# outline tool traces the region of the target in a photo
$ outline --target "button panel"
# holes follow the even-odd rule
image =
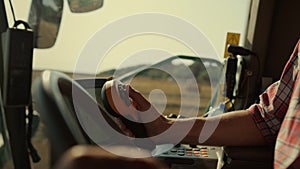
[[[223,148],[221,147],[210,146],[194,145],[190,145],[180,144],[182,145],[177,145],[169,150],[165,152],[155,156],[156,157],[160,159],[162,159],[167,162],[171,169],[183,169],[181,168],[196,169],[202,168],[209,169],[216,169],[221,159],[222,162],[223,154]]]
[[[217,158],[217,154],[216,153],[217,151],[221,151],[221,147],[205,146],[195,146],[183,145],[179,145],[181,146],[176,146],[171,149],[170,150],[165,152],[158,156],[165,156],[163,157],[169,156],[178,157],[197,158]]]

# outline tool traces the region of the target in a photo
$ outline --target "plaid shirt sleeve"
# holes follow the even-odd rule
[[[271,85],[265,92],[260,95],[260,102],[251,106],[248,110],[250,111],[257,126],[266,140],[271,144],[274,144],[282,122],[288,109],[291,97],[292,90],[294,85],[295,77],[297,74],[295,68],[298,64],[297,50],[295,50],[291,56],[285,67],[283,72],[279,81]]]
[[[289,107],[286,114],[281,127],[278,134],[275,148],[274,165],[274,169],[300,169],[300,75],[299,71],[300,71],[299,67],[300,65],[299,61],[300,47],[300,39],[294,51],[294,55],[298,55],[295,57],[298,58],[298,64],[294,66],[294,70],[296,78],[290,100]]]
[[[278,135],[276,144],[275,148],[274,169],[285,169],[289,167],[289,165],[291,169],[294,168],[300,169],[300,156],[299,158],[300,150],[300,106],[299,102],[300,98],[300,77],[298,73],[298,76],[294,86],[294,89],[291,98],[290,105],[288,109],[285,117],[279,132]]]
[[[265,139],[271,143],[275,143],[276,139],[274,162],[274,169],[288,169],[300,168],[300,84],[300,68],[299,70],[300,62],[299,58],[300,40],[299,40],[292,55],[286,65],[281,77],[280,81],[273,84],[262,94],[260,96],[260,103],[253,105],[248,109],[252,113],[253,118]]]

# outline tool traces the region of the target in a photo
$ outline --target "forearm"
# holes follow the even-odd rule
[[[238,111],[222,114],[221,116],[217,116],[208,118],[197,118],[192,128],[187,134],[182,141],[182,143],[194,144],[217,145],[233,145],[237,146],[244,145],[262,145],[266,144],[266,142],[258,129],[251,116],[247,110]],[[194,119],[184,120],[178,121],[178,130],[180,130],[191,123]]]
[[[183,143],[194,144],[221,145],[262,145],[267,143],[262,136],[250,114],[247,110],[243,110],[239,111],[222,114],[222,115],[209,118],[204,118],[178,119],[174,120],[165,118],[154,108],[150,109],[151,105],[141,94],[130,87],[130,96],[136,103],[138,110],[142,111],[149,110],[140,117],[148,119],[144,121],[149,121],[149,119],[155,119],[156,120],[143,124],[146,128],[148,136],[152,137],[153,141],[159,144],[162,143],[172,143],[177,144],[181,139]]]

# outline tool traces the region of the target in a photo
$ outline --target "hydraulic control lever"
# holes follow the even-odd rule
[[[239,55],[244,56],[251,55],[255,55],[255,53],[248,49],[244,48],[243,47],[231,44],[229,44],[227,49],[229,53],[230,53],[234,56]]]
[[[101,95],[103,102],[104,105],[110,115],[111,115],[118,118],[125,124],[128,129],[132,131],[136,138],[146,138],[147,134],[145,128],[143,124],[139,122],[140,119],[137,114],[132,114],[132,112],[134,112],[136,108],[134,105],[132,100],[130,99],[129,94],[126,88],[125,84],[118,80],[111,80],[106,82],[102,88]]]
[[[134,134],[135,138],[133,141],[136,146],[146,149],[151,150],[155,149],[156,146],[154,142],[149,138],[148,137],[145,127],[141,120],[139,115],[136,112],[137,110],[135,106],[135,102],[130,98],[129,94],[128,87],[120,81],[118,80],[109,80],[104,84],[102,88],[101,95],[103,102],[104,106],[109,114],[121,120],[128,129]]]
[[[236,83],[237,64],[238,60],[237,55],[244,56],[251,55],[255,55],[255,53],[250,50],[237,45],[229,44],[227,48],[227,51],[232,54],[228,57],[226,67],[226,85],[225,96],[230,100],[234,99],[234,90]]]

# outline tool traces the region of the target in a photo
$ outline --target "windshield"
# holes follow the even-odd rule
[[[55,11],[55,15],[51,14],[53,20],[57,22],[57,26],[50,31],[46,31],[48,36],[57,34],[57,37],[52,36],[55,40],[52,47],[47,49],[36,49],[34,53],[34,69],[54,69],[69,72],[78,71],[84,73],[98,73],[102,71],[117,67],[128,57],[146,50],[163,51],[171,56],[178,55],[187,55],[192,56],[211,57],[222,61],[226,45],[226,37],[228,32],[236,33],[240,35],[238,42],[243,45],[247,28],[248,19],[251,0],[192,0],[188,2],[168,0],[164,1],[155,0],[147,1],[132,0],[124,1],[113,0],[105,1],[100,9],[84,13],[73,13],[70,9],[68,2],[60,0],[38,0],[32,2],[40,2],[47,10],[41,10],[44,12]],[[98,43],[96,49],[101,49],[105,47],[105,51],[88,51],[92,53],[100,53],[103,56],[91,57],[97,64],[93,70],[77,70],[78,66],[78,61],[87,44],[97,33],[101,34],[101,32],[107,35],[99,36]],[[17,1],[13,1],[14,6],[17,19],[30,20],[35,12],[30,0],[25,0],[21,2]],[[149,13],[153,13],[141,23],[134,20],[133,15],[141,15]],[[207,42],[194,42],[199,44],[195,44],[189,40],[195,36],[206,38]],[[156,26],[150,24],[159,24],[165,24],[167,31],[164,31],[159,28],[155,30]],[[146,30],[137,29],[148,23],[152,29]],[[140,59],[155,62],[156,58],[154,56]],[[12,25],[12,20],[10,11],[6,2],[10,25]],[[210,51],[204,51],[207,50],[203,43],[208,43],[211,47]],[[163,22],[159,22],[159,18],[163,18]],[[91,65],[83,65],[88,68]]]
[[[192,108],[200,112],[197,116],[203,115],[209,107],[217,103],[221,92],[219,88],[222,79],[223,63],[224,57],[227,56],[226,49],[228,42],[244,46],[247,30],[251,0],[191,0],[187,1],[179,0],[84,0],[25,0],[17,1],[12,0],[12,2],[17,20],[23,20],[28,22],[35,33],[35,47],[33,57],[33,80],[42,70],[49,69],[61,71],[75,78],[100,76],[105,77],[115,75],[126,83],[130,83],[144,94],[160,110],[166,115],[173,113],[178,114],[180,110],[187,112]],[[33,164],[36,169],[50,168],[50,158],[49,141],[46,136],[44,123],[40,122],[36,127],[34,132],[33,143],[36,147],[42,159],[39,163]],[[14,24],[8,0],[4,0],[10,28]],[[195,83],[181,73],[188,68],[197,86],[190,86]],[[199,100],[190,98],[190,94],[195,94],[194,89],[199,91]],[[189,59],[183,62],[172,58],[178,56],[184,56]],[[181,100],[187,98],[186,105],[181,105]],[[199,107],[195,108],[193,100],[196,104],[200,103]],[[159,67],[164,71],[156,71]],[[176,84],[179,80],[183,84]],[[182,90],[184,95],[179,96]],[[179,110],[180,106],[185,109]],[[164,70],[168,70],[167,75]]]

